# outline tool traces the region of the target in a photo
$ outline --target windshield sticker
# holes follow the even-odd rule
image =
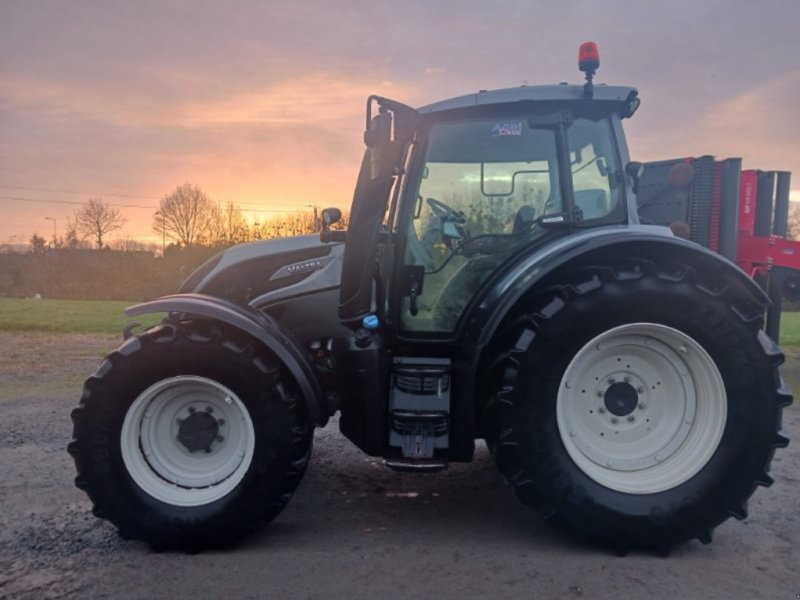
[[[511,136],[522,136],[522,122],[507,122],[505,123],[497,123],[492,128],[492,137]]]

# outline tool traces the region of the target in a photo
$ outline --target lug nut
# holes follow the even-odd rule
[[[609,384],[614,384],[616,380],[612,377],[607,379]]]
[[[217,420],[217,424],[220,426],[224,426],[225,424],[225,419],[221,419],[223,418]]]
[[[635,419],[636,418],[632,415],[628,415],[627,417],[627,421],[629,422],[633,422]]]
[[[205,410],[205,412],[210,414],[211,413],[213,412],[213,407],[211,406],[207,406]]]
[[[209,447],[208,447],[204,449],[206,453],[211,453],[212,451],[213,450]]]
[[[606,412],[606,408],[602,406],[598,408],[598,412],[601,414],[604,414]]]
[[[640,386],[636,388],[636,390],[638,394],[643,394],[645,390],[644,387]]]
[[[196,411],[196,409],[192,406],[191,405],[188,409],[188,411],[190,414],[194,414]]]
[[[217,442],[221,442],[224,441],[224,436],[220,435],[217,435],[215,439],[216,439]]]
[[[637,407],[641,410],[644,410],[647,406],[645,402],[639,402]]]
[[[604,395],[604,391],[602,390],[597,390],[596,394],[597,394],[598,397],[603,397]]]
[[[631,381],[631,377],[629,376],[625,376],[624,379],[625,383],[630,383]]]
[[[617,424],[619,420],[618,419],[617,417],[612,417],[611,419],[611,423],[613,424]]]

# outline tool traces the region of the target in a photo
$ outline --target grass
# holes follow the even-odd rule
[[[800,345],[800,312],[784,312],[781,316],[781,327],[780,344],[783,346],[796,346]]]
[[[0,330],[13,331],[36,331],[60,333],[102,333],[119,334],[130,320],[124,314],[122,309],[136,303],[128,301],[39,300],[7,298],[0,298]],[[136,318],[144,326],[149,326],[160,322],[163,313]]]
[[[25,299],[0,298],[0,330],[15,331],[35,331],[71,333],[120,333],[129,320],[123,313],[123,308],[135,303],[127,301],[34,300]],[[787,312],[782,315],[781,324],[781,346],[800,346],[800,313]],[[163,315],[155,314],[136,319],[145,327],[159,322]]]

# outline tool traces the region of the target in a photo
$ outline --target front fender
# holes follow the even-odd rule
[[[125,313],[129,318],[158,312],[179,313],[201,316],[224,323],[252,336],[267,348],[284,364],[296,381],[314,424],[321,427],[327,423],[329,412],[313,368],[306,358],[304,353],[293,340],[283,333],[277,323],[267,315],[253,308],[236,304],[221,298],[199,294],[178,294],[160,298],[156,300],[132,306],[125,309]]]

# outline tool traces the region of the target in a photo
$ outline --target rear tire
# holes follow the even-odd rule
[[[116,524],[123,538],[144,540],[157,550],[178,549],[194,552],[213,547],[226,547],[270,521],[283,509],[304,474],[311,451],[312,430],[292,380],[266,351],[254,348],[249,339],[204,323],[161,326],[130,339],[110,355],[86,382],[80,405],[73,412],[74,438],[68,449],[77,467],[76,485],[87,493],[94,504],[93,513]]]
[[[635,547],[665,551],[675,544],[695,537],[709,543],[712,530],[730,516],[746,518],[746,502],[757,485],[771,485],[768,469],[775,449],[789,443],[780,433],[781,408],[791,403],[791,396],[781,383],[777,368],[784,358],[775,344],[760,330],[760,310],[725,286],[715,289],[688,266],[660,267],[649,261],[628,261],[612,268],[596,266],[575,270],[529,302],[530,313],[519,315],[499,337],[507,346],[496,351],[494,390],[486,406],[487,439],[500,471],[523,502],[549,521],[579,538],[624,552]]]

